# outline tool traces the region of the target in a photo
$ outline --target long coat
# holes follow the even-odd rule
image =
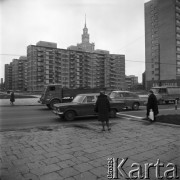
[[[10,96],[10,101],[13,102],[15,101],[15,97],[13,91]]]
[[[108,121],[109,119],[110,104],[108,99],[106,95],[102,94],[101,93],[98,97],[97,102],[96,100],[95,111],[98,112],[98,120],[101,121]]]
[[[152,111],[153,111],[155,116],[159,113],[158,108],[158,104],[156,96],[154,94],[150,94],[149,98],[148,96],[147,110],[147,116],[149,116],[150,109],[152,109]]]

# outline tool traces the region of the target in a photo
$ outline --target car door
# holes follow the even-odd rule
[[[86,95],[81,104],[78,105],[78,115],[80,116],[93,115],[95,114],[94,110],[96,99],[95,95]]]
[[[124,93],[124,97],[126,105],[126,106],[131,107],[132,107],[132,106],[134,102],[138,102],[139,101],[138,96],[135,95],[131,93],[127,92]]]

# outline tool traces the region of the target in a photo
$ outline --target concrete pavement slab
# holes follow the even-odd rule
[[[169,163],[175,164],[176,176],[180,176],[180,163],[179,159],[180,145],[180,127],[168,126],[164,126],[156,123],[150,124],[146,122],[123,119],[118,118],[111,123],[112,130],[103,132],[101,130],[101,125],[97,122],[87,122],[86,129],[80,122],[79,127],[72,122],[66,125],[59,126],[59,128],[55,128],[50,131],[38,128],[14,131],[8,131],[0,132],[0,145],[1,149],[0,158],[1,180],[14,180],[14,177],[21,179],[50,179],[93,179],[107,179],[108,167],[108,158],[113,158],[116,160],[127,159],[123,167],[123,168],[127,174],[132,168],[132,164],[135,163],[142,167],[142,174],[145,173],[144,163],[157,163],[158,158],[164,165],[164,167],[160,169],[161,176],[164,176],[164,172],[169,168],[165,166]],[[156,179],[155,168],[152,168],[150,174],[150,179],[154,180]],[[118,170],[118,179],[127,179],[121,176]]]

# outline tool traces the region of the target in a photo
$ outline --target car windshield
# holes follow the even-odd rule
[[[116,98],[117,94],[116,92],[111,92],[110,96],[108,97],[112,98]]]
[[[84,97],[84,95],[77,95],[73,100],[72,102],[79,103],[81,103],[83,101]]]
[[[157,88],[152,88],[151,90],[155,93],[153,94],[159,93],[159,89]]]

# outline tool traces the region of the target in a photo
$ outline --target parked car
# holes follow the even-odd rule
[[[123,101],[125,105],[124,109],[125,108],[130,108],[134,110],[138,110],[139,108],[139,106],[145,105],[145,101],[142,99],[136,94],[132,92],[128,91],[112,91],[109,96],[113,101]]]
[[[94,111],[96,101],[99,94],[100,93],[90,93],[86,94],[80,94],[75,97],[72,102],[66,103],[62,103],[54,104],[53,111],[55,114],[62,118],[65,118],[65,120],[74,120],[75,117],[82,116],[97,116],[97,113],[95,112]],[[110,100],[111,109],[110,112],[110,117],[116,117],[116,113],[122,110],[124,106],[124,103],[120,101],[119,102],[115,102]]]

